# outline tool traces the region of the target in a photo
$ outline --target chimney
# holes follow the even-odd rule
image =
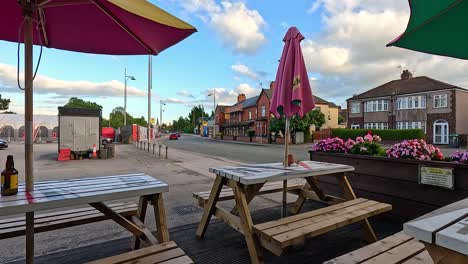
[[[276,84],[275,86],[275,81],[271,81],[270,84],[270,90],[273,92],[275,88]]]
[[[238,103],[243,101],[247,99],[246,98],[245,94],[241,93],[243,94],[239,94],[237,98],[237,101]]]
[[[412,73],[408,70],[404,70],[401,75],[401,80],[410,80],[408,79],[412,78]]]

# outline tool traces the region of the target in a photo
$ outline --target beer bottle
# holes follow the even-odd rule
[[[17,194],[18,190],[18,172],[14,167],[13,155],[8,155],[7,158],[6,167],[1,174],[1,195],[4,196],[13,195]]]

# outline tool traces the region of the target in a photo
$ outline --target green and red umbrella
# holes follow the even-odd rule
[[[451,57],[463,59],[468,59],[468,36],[467,32],[468,12],[468,0],[408,0],[411,11],[411,15],[405,32],[386,46],[394,46],[412,50],[431,54]]]

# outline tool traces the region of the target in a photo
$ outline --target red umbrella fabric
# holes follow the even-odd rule
[[[303,36],[296,27],[290,27],[283,40],[285,44],[277,72],[275,84],[276,86],[273,95],[270,111],[276,118],[280,118],[282,116],[291,117],[298,114],[301,117],[313,109],[315,105],[305,64],[301,48],[300,43],[304,38]]]
[[[289,149],[288,149],[290,134],[290,117],[297,115],[302,117],[316,106],[315,105],[300,44],[304,37],[296,27],[290,27],[283,39],[285,43],[277,72],[275,83],[276,87],[273,93],[270,111],[276,118],[286,117],[285,128],[285,149],[283,162],[285,167],[289,165]],[[286,216],[287,198],[287,183],[286,179],[283,183],[282,216]]]
[[[34,9],[32,14],[35,26],[33,30],[33,43],[44,47],[98,54],[127,55],[139,55],[150,54],[155,55],[186,38],[196,31],[194,27],[144,0],[32,0]],[[0,39],[15,42],[23,42],[23,36],[19,33],[23,20],[23,7],[15,0],[3,0],[1,5],[0,14]]]

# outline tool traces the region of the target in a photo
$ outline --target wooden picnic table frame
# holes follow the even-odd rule
[[[204,212],[196,232],[196,236],[200,239],[203,238],[209,224],[211,216],[215,216],[223,220],[224,222],[244,235],[252,263],[262,263],[264,262],[259,239],[253,232],[253,223],[249,207],[249,204],[257,194],[266,182],[262,182],[251,184],[242,184],[239,179],[230,179],[217,173],[208,201],[204,205]],[[320,175],[314,172],[312,176],[304,177],[307,182],[298,194],[298,198],[290,212],[297,214],[301,211],[303,205],[306,199],[310,199],[317,200],[331,204],[336,204],[357,198],[347,178],[346,173],[349,169],[342,172],[332,172],[328,174],[325,172],[321,174],[322,177],[335,177],[340,184],[343,192],[343,198],[341,198],[325,194],[320,187],[316,179]],[[233,189],[238,216],[232,212],[235,210],[230,212],[218,206],[217,203],[223,186]],[[362,226],[366,234],[366,237],[369,242],[375,242],[377,239],[375,234],[367,219],[365,219],[359,222]]]
[[[26,218],[33,216],[35,211],[46,210],[88,204],[130,232],[134,235],[133,249],[139,248],[141,243],[147,246],[170,241],[162,193],[168,191],[168,185],[150,176],[142,174],[131,174],[90,178],[72,179],[61,181],[49,181],[35,183],[35,192],[25,192],[24,184],[19,186],[19,193],[14,196],[0,197],[0,216],[12,215],[26,213]],[[139,201],[137,215],[126,218],[105,204],[104,201],[129,198],[139,197]],[[153,205],[157,232],[156,238],[144,225],[148,204]],[[34,236],[33,227],[26,231],[27,250],[25,258],[31,261],[34,257]],[[28,219],[34,228],[34,218]]]

